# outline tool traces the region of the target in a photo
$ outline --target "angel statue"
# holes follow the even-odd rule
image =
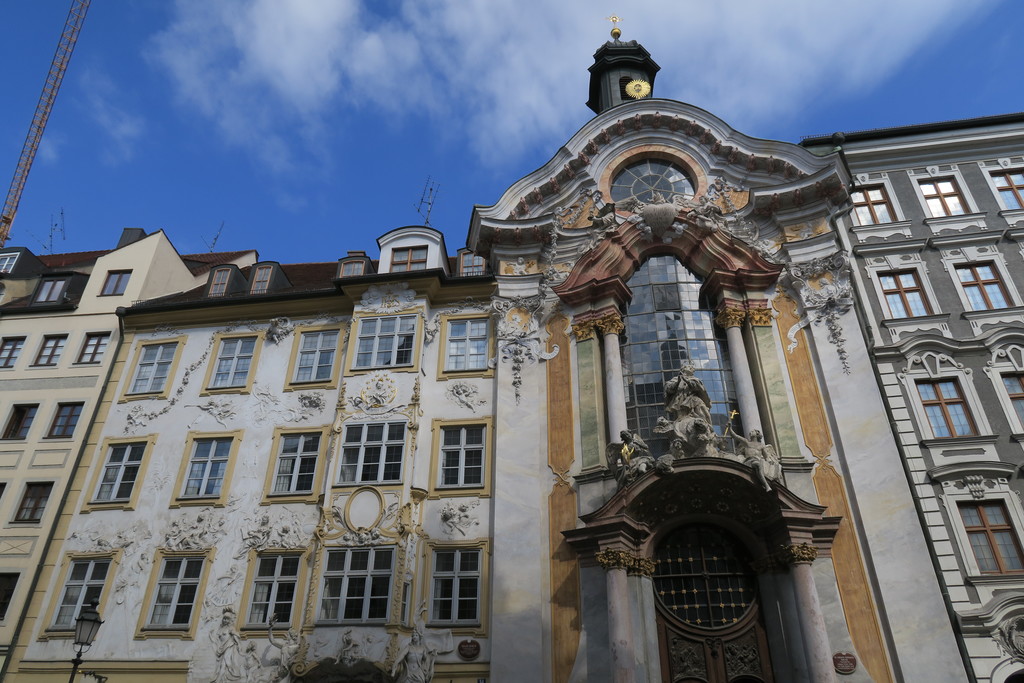
[[[620,433],[621,441],[610,443],[606,449],[607,462],[620,488],[630,483],[653,467],[654,463],[648,446],[638,434],[623,429]]]
[[[770,444],[763,443],[763,434],[756,429],[749,432],[748,439],[736,434],[732,435],[738,445],[737,454],[744,459],[744,463],[753,470],[757,479],[767,492],[772,490],[768,480],[779,482],[782,477],[782,470],[780,461],[774,447]]]

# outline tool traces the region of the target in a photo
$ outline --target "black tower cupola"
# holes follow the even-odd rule
[[[635,41],[619,41],[621,31],[616,27],[611,31],[612,39],[601,46],[594,54],[594,64],[588,69],[591,73],[588,106],[597,114],[622,103],[651,96],[655,77],[660,68],[653,60],[647,50]],[[629,85],[631,92],[626,91]]]

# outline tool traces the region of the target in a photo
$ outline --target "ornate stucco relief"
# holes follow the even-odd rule
[[[428,321],[424,324],[423,331],[425,344],[429,345],[433,342],[440,330],[440,320],[443,315],[453,315],[463,313],[473,313],[478,312],[485,316],[490,302],[468,297],[463,300],[449,304],[435,311]]]
[[[539,318],[545,305],[545,300],[542,296],[505,298],[496,296],[492,298],[492,314],[496,322],[498,342],[498,358],[488,361],[491,367],[496,366],[499,361],[511,364],[515,399],[518,406],[521,400],[522,372],[526,365],[553,358],[559,351],[557,345],[552,352],[545,352],[541,345],[539,329]]]
[[[786,348],[790,353],[797,345],[796,332],[810,324],[824,324],[828,332],[828,339],[836,348],[844,373],[851,374],[840,318],[853,306],[853,292],[849,277],[850,267],[848,257],[839,251],[828,256],[816,258],[802,263],[790,263],[781,279],[797,296],[803,310],[803,316],[786,332],[790,343]]]
[[[479,388],[465,381],[458,380],[448,382],[445,389],[445,395],[448,400],[457,406],[469,409],[470,411],[475,412],[477,408],[486,404],[488,402],[483,397],[479,396]]]
[[[442,506],[439,513],[442,527],[446,534],[453,537],[457,534],[464,537],[468,535],[469,528],[479,525],[479,519],[475,513],[480,501],[476,499],[463,499],[459,500],[447,500]]]
[[[152,565],[152,554],[147,543],[153,535],[149,524],[142,519],[127,527],[113,532],[107,524],[97,523],[88,525],[70,534],[68,538],[68,547],[81,552],[91,552],[104,553],[121,550],[120,566],[113,585],[113,599],[118,606],[125,603],[134,604],[141,602],[140,585],[142,578],[148,575]]]
[[[361,307],[365,310],[372,312],[384,314],[391,314],[408,309],[413,305],[416,297],[416,292],[408,287],[407,283],[391,283],[380,285],[371,285],[363,294],[361,298]]]

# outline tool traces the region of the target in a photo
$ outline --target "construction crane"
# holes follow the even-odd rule
[[[73,0],[39,100],[35,110],[3,208],[0,212],[0,248],[6,243],[20,200],[24,187],[54,102],[61,84],[90,4],[91,0]]]

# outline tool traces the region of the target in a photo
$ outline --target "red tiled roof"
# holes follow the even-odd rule
[[[50,268],[57,268],[94,261],[101,256],[111,252],[113,250],[98,250],[90,251],[36,255],[40,262]]]

